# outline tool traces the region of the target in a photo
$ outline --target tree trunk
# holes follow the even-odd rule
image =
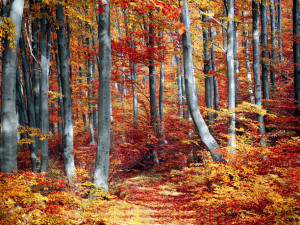
[[[61,80],[63,99],[63,111],[64,121],[63,138],[63,142],[64,162],[66,174],[71,182],[72,178],[76,176],[76,172],[75,167],[73,149],[73,119],[71,92],[69,76],[68,71],[68,52],[66,46],[66,38],[64,26],[64,18],[63,7],[61,3],[56,4],[56,16],[59,26],[57,30],[58,50],[59,61]]]
[[[92,66],[90,58],[90,54],[88,54],[87,65],[87,74],[88,92],[88,105],[89,113],[88,111],[89,124],[89,128],[91,137],[90,140],[90,144],[94,145],[95,143],[95,139],[93,125],[92,105],[91,100],[91,92],[92,92],[91,88],[92,70]],[[90,46],[89,39],[90,38],[86,38],[86,44],[88,48]]]
[[[259,13],[258,9],[259,3],[255,0],[253,0],[252,3],[253,26],[253,66],[254,84],[255,100],[255,104],[260,107],[262,107],[262,96],[261,92],[262,92],[260,77],[260,51],[259,30]],[[258,122],[260,123],[259,128],[261,135],[265,134],[264,118],[262,115],[258,114]],[[262,138],[262,142],[264,145],[264,138]]]
[[[243,35],[245,38],[244,43],[243,41],[244,52],[246,60],[247,77],[249,82],[249,87],[248,89],[250,98],[250,102],[254,104],[255,102],[254,98],[252,84],[253,86],[252,77],[250,64],[249,55],[249,48],[248,50],[249,43],[248,36],[248,32],[246,29],[243,34]],[[243,16],[246,16],[247,11],[243,11]],[[245,19],[243,21],[246,25],[247,21],[246,19]]]
[[[50,38],[50,28],[49,21],[43,16],[40,22],[40,32],[41,30],[40,38],[41,64],[41,76],[40,93],[41,99],[40,104],[41,102],[40,111],[41,119],[40,121],[42,135],[43,134],[49,135],[49,109],[48,96],[47,92],[49,91],[49,74],[50,52],[51,41]],[[41,169],[40,167],[41,172],[48,172],[49,157],[48,148],[48,137],[41,141]]]
[[[175,56],[175,64],[177,67],[177,80],[178,92],[177,90],[178,98],[178,116],[183,117],[183,109],[184,111],[183,104],[183,93],[182,86],[183,80],[182,75],[180,71],[180,56],[176,55]]]
[[[270,0],[270,7],[271,25],[271,33],[272,51],[272,60],[270,68],[271,72],[270,76],[271,78],[272,90],[275,91],[276,76],[275,72],[276,58],[276,50],[275,52],[276,46],[275,29],[275,19],[274,4],[274,0]]]
[[[269,86],[268,71],[268,67],[267,63],[269,56],[268,49],[268,45],[267,26],[267,8],[268,8],[266,0],[263,0],[260,5],[261,17],[261,36],[262,54],[262,58],[261,62],[262,66],[262,81],[263,95],[263,99],[268,99],[270,98],[269,93]]]
[[[229,141],[228,139],[228,144],[230,148],[229,152],[233,154],[235,153],[236,142],[235,141],[235,107],[235,77],[234,72],[235,74],[234,65],[234,34],[235,36],[234,27],[234,0],[228,0],[228,18],[227,39],[227,66],[228,88],[228,106],[229,114],[228,131]]]
[[[1,105],[2,109],[1,114],[1,149],[0,153],[1,165],[1,172],[10,173],[17,170],[17,132],[18,124],[16,112],[16,75],[18,58],[17,55],[22,24],[23,9],[24,5],[24,0],[16,0],[11,3],[12,4],[10,14],[11,19],[15,25],[15,34],[13,47],[9,45],[12,44],[11,40],[5,39],[4,44],[4,49],[2,57],[2,68]]]
[[[28,123],[29,122],[28,126],[31,127],[36,127],[35,114],[34,101],[33,97],[32,90],[30,75],[30,68],[29,61],[27,55],[27,51],[24,38],[23,32],[21,32],[20,43],[20,50],[22,58],[23,72],[25,83],[25,88],[27,99]],[[37,172],[38,155],[37,138],[35,137],[33,138],[34,142],[30,144],[29,143],[31,161],[32,169],[33,172]]]
[[[224,161],[223,156],[219,153],[217,153],[219,146],[216,141],[210,133],[208,128],[198,108],[198,100],[197,93],[194,76],[193,75],[193,68],[192,51],[190,31],[190,21],[188,9],[187,0],[184,0],[184,4],[182,8],[181,18],[181,22],[185,25],[185,32],[182,36],[183,53],[184,63],[184,75],[185,82],[187,103],[189,108],[190,113],[196,127],[197,132],[201,139],[207,147],[210,152],[212,157],[214,161],[219,162]]]
[[[300,116],[300,64],[299,45],[299,40],[300,42],[299,33],[299,0],[293,0],[293,30],[294,40],[293,44],[294,64],[294,85],[295,95],[296,107],[297,107],[296,111],[296,115],[299,116]]]
[[[206,26],[207,26],[207,20],[206,15],[202,15],[202,20],[204,24],[203,33],[203,37],[204,57],[204,64],[205,84],[205,94],[206,106],[208,109],[209,110],[213,108],[213,78],[209,75],[210,63],[209,51],[207,43],[208,43],[208,34]],[[213,116],[211,112],[212,111],[208,111],[208,115],[207,118],[209,126],[212,126],[213,124]]]
[[[282,24],[281,20],[282,22],[281,13],[281,0],[278,0],[278,19],[277,23],[278,35],[278,41],[279,55],[279,59],[281,64],[283,60],[282,43],[282,39],[281,32]]]
[[[98,16],[98,36],[100,49],[99,56],[99,99],[98,97],[99,105],[99,110],[98,119],[99,123],[98,128],[98,139],[96,160],[96,164],[94,176],[94,181],[95,185],[103,189],[108,193],[108,181],[109,163],[110,141],[110,120],[111,112],[110,114],[111,97],[110,88],[111,66],[111,48],[110,25],[110,0],[104,0],[105,5],[99,5],[106,11]]]

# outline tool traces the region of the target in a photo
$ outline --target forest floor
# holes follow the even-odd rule
[[[172,177],[173,176],[159,173],[154,174],[147,172],[140,172],[128,178],[126,178],[122,184],[122,189],[117,193],[121,199],[116,200],[112,204],[118,207],[118,211],[111,210],[103,216],[109,218],[110,223],[115,224],[169,224],[178,225],[183,224],[187,225],[192,224],[196,224],[195,217],[195,211],[186,209],[185,208],[186,203],[192,199],[192,189],[190,193],[183,191],[177,191],[175,186],[172,182]]]

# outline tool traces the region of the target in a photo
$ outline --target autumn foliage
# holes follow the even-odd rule
[[[249,89],[254,83],[247,76],[246,61],[252,50],[249,45],[249,53],[245,53],[242,42],[249,37],[239,35],[237,56],[241,67],[237,74],[236,141],[236,154],[228,154],[228,108],[226,65],[226,54],[222,46],[222,29],[216,21],[226,20],[223,1],[190,1],[192,42],[196,85],[198,92],[199,109],[205,118],[211,113],[216,115],[209,129],[220,145],[219,152],[225,156],[227,163],[214,163],[195,131],[194,125],[189,117],[186,104],[179,105],[177,81],[182,62],[174,66],[174,56],[181,56],[181,37],[186,29],[179,19],[183,2],[167,0],[162,1],[118,0],[111,1],[112,73],[111,87],[112,101],[111,142],[109,184],[110,188],[109,194],[95,187],[93,181],[96,157],[96,145],[90,143],[87,115],[97,111],[99,81],[97,74],[97,57],[99,49],[96,32],[97,24],[95,14],[104,12],[100,1],[75,0],[64,4],[71,32],[69,44],[70,50],[72,101],[74,121],[74,154],[77,176],[72,182],[65,176],[62,147],[62,138],[57,125],[62,122],[60,99],[64,97],[60,92],[58,71],[55,59],[57,48],[51,48],[49,106],[50,132],[45,136],[38,127],[19,126],[19,135],[18,170],[11,174],[0,173],[0,224],[199,224],[299,224],[300,218],[299,183],[299,148],[300,144],[299,117],[295,116],[296,109],[294,100],[291,22],[291,1],[282,0],[282,37],[284,61],[280,62],[269,61],[276,73],[276,86],[272,89],[270,99],[263,99],[263,109],[251,102]],[[219,78],[220,110],[208,109],[205,104],[205,81],[202,31],[204,26],[217,28],[215,39],[216,70],[210,70],[210,76]],[[157,75],[157,87],[159,82],[159,69],[163,68],[165,75],[163,120],[157,126],[165,125],[161,135],[155,135],[150,123],[149,84],[148,68],[150,55],[154,57]],[[32,173],[31,169],[29,143],[49,137],[49,173]],[[241,15],[249,8],[250,0],[236,0],[236,22],[241,33],[250,31],[251,21],[250,15]],[[25,8],[25,24],[41,16],[39,10],[44,3],[49,7],[49,11],[55,13],[54,7],[57,1],[49,0],[39,4],[34,8]],[[11,20],[5,18],[0,25],[0,39],[13,37]],[[266,125],[265,144],[261,143],[262,135],[258,132],[257,114],[264,115]],[[138,100],[138,123],[134,125],[133,98],[134,94],[133,87],[137,87],[136,92]],[[206,26],[201,20],[202,13],[198,9],[207,10],[207,15],[213,17]],[[87,59],[93,64],[91,82],[87,82]],[[152,160],[153,151],[158,154],[159,165]],[[153,26],[156,34],[148,34],[149,23]],[[155,46],[149,46],[145,43],[152,36]],[[58,26],[55,18],[50,15],[54,29]],[[209,39],[208,49],[215,44]],[[132,73],[137,73],[137,79],[133,79]],[[52,33],[52,40],[57,38]],[[148,16],[151,11],[154,17]],[[181,106],[183,115],[179,113]]]

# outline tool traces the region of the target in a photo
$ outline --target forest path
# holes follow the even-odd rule
[[[120,187],[121,187],[120,197],[123,198],[122,201],[118,200],[111,203],[113,208],[113,204],[117,204],[116,209],[118,206],[118,211],[110,209],[105,215],[109,222],[113,224],[133,224],[142,224],[146,225],[149,224],[182,225],[189,225],[196,224],[195,217],[196,212],[188,209],[185,205],[191,201],[191,193],[185,193],[176,191],[173,184],[170,181],[170,176],[151,173],[153,174],[144,174],[136,175],[125,180]]]

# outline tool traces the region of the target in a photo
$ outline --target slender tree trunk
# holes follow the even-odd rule
[[[134,114],[133,118],[134,126],[137,126],[138,124],[138,100],[137,91],[136,91],[138,83],[137,76],[137,64],[135,63],[130,63],[132,64],[131,67],[133,70],[132,72],[131,70],[131,78],[133,83],[132,87],[133,97],[133,114]]]
[[[1,114],[1,149],[0,153],[1,165],[1,172],[10,173],[17,170],[17,132],[18,124],[16,112],[16,75],[18,58],[17,55],[22,24],[23,9],[24,5],[24,0],[16,0],[10,3],[13,5],[11,6],[10,17],[13,22],[15,26],[15,34],[13,47],[11,46],[12,42],[8,39],[5,39],[4,45],[4,50],[2,56],[2,68],[1,105],[2,109]]]
[[[268,71],[268,67],[267,62],[269,58],[268,48],[268,44],[267,25],[267,8],[268,8],[266,0],[263,0],[260,5],[261,17],[261,36],[262,54],[262,58],[261,62],[262,66],[262,81],[263,95],[263,99],[268,99],[270,98],[269,93],[269,86]]]
[[[96,160],[96,164],[94,176],[94,181],[95,185],[102,188],[108,193],[108,181],[109,163],[110,141],[110,120],[111,112],[110,114],[111,98],[110,87],[111,65],[111,48],[110,25],[110,0],[104,0],[103,3],[108,5],[99,5],[106,11],[98,16],[98,36],[100,49],[99,58],[99,112],[98,119],[99,117],[98,136],[97,151]]]
[[[57,30],[58,50],[59,61],[61,80],[63,99],[63,111],[64,119],[63,140],[64,162],[66,174],[72,182],[72,178],[76,176],[76,174],[73,150],[73,120],[72,115],[73,117],[72,107],[71,92],[69,76],[68,71],[68,53],[66,43],[66,38],[64,26],[64,18],[63,7],[61,3],[56,4],[56,16],[59,26]]]
[[[243,35],[245,38],[244,43],[243,41],[244,53],[246,58],[246,62],[247,76],[249,83],[249,87],[248,89],[250,98],[250,102],[254,104],[255,103],[255,99],[254,98],[252,85],[253,85],[252,79],[252,75],[251,70],[249,57],[249,45],[248,32],[246,29],[243,34]],[[246,16],[247,12],[245,11],[243,11],[243,16]],[[245,18],[243,22],[244,22],[246,25],[247,21]]]
[[[295,95],[296,107],[297,107],[296,111],[296,115],[299,116],[300,116],[300,64],[299,45],[299,40],[300,42],[299,33],[299,0],[293,0],[293,30],[294,40],[293,44],[294,64],[294,85]]]
[[[208,34],[206,26],[207,26],[207,20],[206,15],[202,15],[202,20],[204,24],[203,33],[203,37],[204,57],[204,64],[205,84],[205,94],[206,106],[208,109],[208,110],[212,109],[213,107],[213,78],[209,75],[210,63],[209,51],[207,43],[208,43]],[[213,124],[213,116],[211,112],[209,110],[208,114],[207,118],[209,126],[212,126]]]
[[[49,91],[49,74],[50,52],[50,48],[51,44],[50,35],[50,28],[49,21],[46,20],[45,16],[43,16],[40,22],[40,29],[41,33],[40,37],[41,65],[41,81],[40,88],[41,104],[40,108],[41,118],[41,130],[42,134],[49,135],[49,109],[48,96],[47,92]],[[41,141],[41,169],[40,167],[41,172],[48,172],[49,157],[48,148],[48,137]]]
[[[262,93],[261,95],[262,90],[260,78],[260,50],[259,29],[259,13],[258,9],[259,5],[258,1],[254,0],[252,2],[253,27],[253,64],[254,84],[255,100],[255,104],[260,107],[262,107]],[[259,128],[261,135],[265,134],[264,118],[262,115],[258,114],[258,122],[260,123]],[[264,145],[264,138],[262,138],[262,142]]]
[[[21,32],[20,45],[20,50],[22,58],[23,72],[25,83],[25,88],[27,99],[27,106],[29,127],[36,127],[35,114],[34,101],[32,92],[32,88],[30,76],[30,66],[29,61],[27,55],[27,51],[24,38],[23,32]],[[33,172],[37,172],[38,155],[37,138],[33,137],[34,142],[30,144],[29,144],[32,169]]]
[[[276,77],[275,71],[276,59],[276,50],[275,52],[276,46],[275,29],[275,19],[274,4],[274,0],[270,0],[270,7],[271,25],[271,33],[272,51],[272,60],[270,68],[271,72],[270,76],[271,78],[271,82],[273,91],[275,91]]]
[[[176,55],[175,56],[175,64],[177,67],[177,80],[178,92],[177,90],[178,96],[178,116],[183,117],[183,109],[184,111],[183,104],[183,98],[182,81],[183,83],[182,74],[180,72],[180,56]]]
[[[283,52],[282,45],[282,38],[281,31],[282,25],[281,10],[282,12],[281,7],[281,0],[278,0],[278,19],[277,23],[278,35],[278,41],[279,55],[279,59],[281,64],[283,60],[283,54],[282,50]]]
[[[216,74],[213,77],[213,85],[214,101],[213,99],[214,105],[214,109],[216,110],[215,117],[216,118],[218,118],[218,111],[220,110],[219,103],[219,93],[218,82],[218,78]],[[210,34],[212,43],[211,52],[211,66],[213,71],[216,72],[217,70],[215,63],[215,51],[214,42],[215,28],[213,27],[211,27]]]
[[[159,96],[159,109],[160,125],[160,133],[161,137],[164,137],[164,119],[163,102],[163,98],[164,84],[164,80],[165,76],[164,74],[163,65],[161,65],[160,72],[160,79]]]
[[[235,117],[235,91],[234,58],[234,34],[235,36],[234,27],[234,0],[228,0],[228,18],[227,39],[227,66],[228,88],[228,106],[229,114],[228,131],[229,141],[228,139],[228,144],[230,148],[230,153],[234,154],[236,145],[235,138],[235,122],[236,124]]]
[[[39,56],[39,49],[38,45],[39,35],[38,37],[39,29],[39,23],[40,19],[34,19],[32,22],[32,53],[34,57],[33,59],[32,57],[32,70],[33,74],[32,75],[32,79],[33,95],[34,105],[35,117],[36,127],[40,127],[40,79],[40,75],[38,62]],[[40,2],[39,0],[31,0],[31,7]],[[39,140],[37,140],[37,144],[39,147]]]
[[[188,9],[187,0],[183,0],[184,4],[182,8],[181,18],[181,22],[185,25],[185,32],[182,36],[182,40],[184,63],[184,75],[185,82],[187,103],[189,108],[190,113],[196,127],[197,132],[201,139],[207,147],[210,152],[212,157],[214,161],[219,162],[224,161],[223,156],[217,152],[219,146],[216,141],[210,133],[208,128],[198,108],[198,100],[196,87],[195,83],[195,79],[193,75],[193,68],[192,51],[190,31],[190,21]]]
[[[92,108],[91,97],[91,91],[92,93],[91,87],[92,69],[91,60],[88,58],[90,58],[90,54],[88,54],[87,65],[87,74],[88,92],[88,105],[89,113],[88,111],[89,124],[90,136],[91,134],[90,144],[95,144],[95,139],[94,135],[93,122]],[[86,38],[86,44],[88,48],[90,45],[89,38]]]

